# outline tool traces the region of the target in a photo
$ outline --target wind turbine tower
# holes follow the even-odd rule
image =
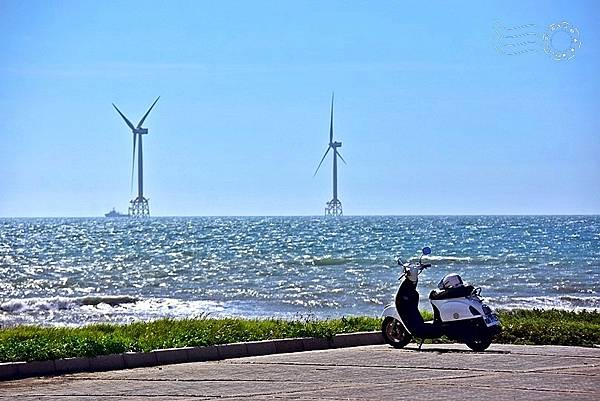
[[[337,156],[346,164],[346,162],[340,154],[337,149],[343,146],[341,142],[334,141],[333,136],[333,110],[334,94],[332,93],[329,139],[329,144],[324,155],[319,164],[314,175],[315,177],[324,160],[330,150],[333,149],[333,199],[326,203],[325,214],[327,216],[340,216],[343,214],[342,205],[338,197],[338,193],[337,186],[338,182],[337,177]]]
[[[139,122],[137,126],[134,126],[116,106],[113,102],[113,106],[131,130],[133,134],[133,155],[131,177],[131,184],[133,188],[133,181],[136,153],[136,141],[139,142],[138,153],[137,152],[138,168],[138,193],[137,197],[130,201],[129,216],[149,216],[149,206],[148,199],[144,197],[143,188],[143,161],[142,140],[142,136],[148,134],[148,128],[142,128],[142,125],[152,109],[159,99],[160,95],[154,102]]]

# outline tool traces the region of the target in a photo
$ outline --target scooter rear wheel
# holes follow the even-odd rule
[[[486,338],[483,338],[479,339],[475,339],[468,341],[464,343],[472,350],[476,352],[482,352],[486,350],[491,344],[492,343],[492,339]]]
[[[408,333],[403,324],[399,321],[393,318],[388,316],[383,320],[382,325],[382,332],[385,342],[390,345],[396,348],[402,348],[408,344],[412,339],[412,335]]]

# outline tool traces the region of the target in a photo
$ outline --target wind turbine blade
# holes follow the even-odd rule
[[[341,155],[336,149],[335,152],[340,158],[344,163],[344,164],[348,164],[346,162]]]
[[[316,175],[324,160],[328,153],[331,148],[331,146],[329,146],[326,151],[317,168],[313,176],[313,177],[316,176]]]
[[[334,96],[334,92],[332,92],[331,112],[330,123],[330,144],[333,143],[333,108]]]
[[[137,128],[140,128],[148,115],[154,106],[157,102],[159,100],[160,96],[154,101],[154,102],[152,105],[145,114],[140,121],[137,126]]]
[[[135,165],[135,156],[136,144],[136,140],[137,134],[134,133],[133,136],[133,154],[132,161],[131,178],[131,182],[130,180],[131,185],[130,192],[134,191],[133,190],[134,169]]]
[[[129,127],[133,130],[135,129],[135,128],[131,122],[126,118],[116,106],[114,103],[112,105],[124,120]]]

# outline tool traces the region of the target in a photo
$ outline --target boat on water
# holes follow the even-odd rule
[[[114,207],[110,212],[106,213],[105,212],[105,217],[110,217],[108,218],[115,217],[128,217],[128,214],[123,214],[119,212],[116,211]]]

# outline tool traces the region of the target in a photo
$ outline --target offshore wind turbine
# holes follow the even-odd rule
[[[138,192],[137,197],[130,201],[130,205],[128,214],[131,216],[149,216],[149,208],[148,199],[144,197],[143,190],[143,162],[142,135],[148,134],[148,128],[142,128],[142,125],[152,109],[159,99],[160,95],[154,102],[136,126],[133,125],[117,107],[113,102],[113,106],[131,130],[133,134],[133,155],[131,177],[131,184],[133,188],[133,181],[136,153],[136,140],[139,141],[138,154]]]
[[[324,155],[319,164],[314,174],[315,177],[329,151],[333,148],[333,196],[331,200],[326,203],[325,215],[330,216],[340,216],[343,214],[342,205],[338,197],[338,191],[337,186],[338,182],[337,177],[337,156],[346,164],[346,162],[340,154],[337,149],[342,146],[341,142],[334,141],[333,136],[334,129],[333,128],[333,113],[334,93],[332,93],[330,122],[329,139],[329,144]]]

